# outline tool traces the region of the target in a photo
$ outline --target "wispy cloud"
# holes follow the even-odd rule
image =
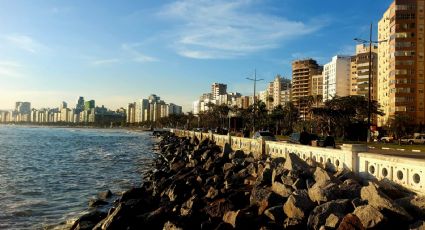
[[[111,58],[113,59],[103,59],[95,60],[90,63],[93,65],[105,65],[109,64],[118,63],[120,60],[116,58]]]
[[[141,44],[139,43],[123,43],[121,46],[122,49],[132,55],[132,60],[136,62],[146,63],[147,62],[155,62],[159,61],[159,59],[155,57],[147,55],[139,51],[139,49],[141,46]]]
[[[345,45],[340,48],[337,52],[336,54],[343,55],[353,55],[355,52],[355,44],[351,44],[349,45]]]
[[[23,35],[8,35],[10,36],[6,36],[5,39],[9,44],[13,45],[18,48],[31,53],[36,53],[41,50],[44,46],[40,43],[36,41],[36,40],[29,36]]]
[[[305,22],[298,21],[294,21],[281,17],[255,12],[255,2],[248,0],[238,0],[234,1],[216,0],[212,1],[200,0],[182,0],[167,5],[157,14],[162,18],[167,18],[182,23],[173,30],[176,52],[182,56],[191,58],[202,59],[230,58],[247,55],[258,51],[275,48],[281,46],[283,41],[311,33],[318,30],[326,24],[326,20],[322,20],[315,23],[306,24]]]
[[[0,61],[0,79],[5,78],[19,78],[23,77],[23,75],[20,70],[21,66],[22,67],[19,63],[10,61]]]

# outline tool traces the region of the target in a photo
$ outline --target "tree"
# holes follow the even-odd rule
[[[390,129],[394,134],[396,139],[398,139],[407,134],[408,132],[408,126],[409,128],[411,118],[407,115],[403,114],[397,114],[389,118],[389,120],[388,125]]]

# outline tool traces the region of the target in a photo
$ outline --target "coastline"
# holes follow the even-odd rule
[[[38,128],[68,128],[73,129],[71,128],[86,129],[102,129],[121,130],[127,130],[141,132],[147,132],[151,131],[151,130],[147,128],[133,127],[109,127],[93,126],[89,126],[77,125],[73,126],[65,125],[45,125],[29,124],[31,123],[26,124],[4,123],[0,123],[0,126],[15,127],[19,127]]]
[[[377,181],[363,181],[351,172],[346,170],[335,172],[310,160],[304,161],[294,154],[289,154],[288,158],[270,158],[266,156],[256,156],[239,150],[233,151],[228,145],[221,149],[208,139],[200,140],[196,138],[179,138],[167,133],[158,145],[158,157],[141,187],[131,189],[123,193],[121,197],[113,202],[108,212],[95,211],[82,216],[76,221],[70,229],[137,229],[141,227],[151,229],[324,229],[405,228],[422,224],[421,217],[425,212],[423,204],[425,200],[385,182]]]

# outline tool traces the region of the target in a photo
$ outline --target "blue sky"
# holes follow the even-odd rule
[[[191,109],[191,104],[201,93],[209,91],[211,82],[220,82],[228,84],[228,91],[236,91],[246,95],[252,93],[252,83],[246,80],[257,69],[258,76],[265,79],[258,87],[261,91],[267,82],[272,80],[276,74],[291,77],[291,61],[298,58],[315,58],[323,65],[335,54],[351,54],[354,50],[354,37],[368,38],[369,22],[376,24],[392,1],[388,0],[371,1],[367,0],[348,1],[328,0],[324,1],[302,0],[238,0],[234,1],[218,0],[144,1],[99,1],[58,1],[0,0],[0,109],[12,109],[15,101],[31,101],[34,107],[57,107],[62,100],[74,105],[80,95],[88,99],[95,99],[98,105],[104,105],[112,109],[124,107],[130,102],[154,93],[162,97],[165,101],[181,104],[186,112]]]

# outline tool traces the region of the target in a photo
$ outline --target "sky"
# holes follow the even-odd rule
[[[258,83],[257,90],[264,90],[266,85],[278,74],[291,79],[291,61],[302,58],[315,58],[321,65],[329,62],[334,55],[349,55],[354,53],[356,37],[367,39],[369,35],[369,24],[373,23],[375,32],[379,20],[392,1],[388,0],[362,0],[352,1],[330,0],[323,1],[303,0],[186,0],[177,1],[143,0],[138,1],[128,0],[92,0],[54,1],[0,0],[0,109],[13,109],[15,101],[30,101],[33,108],[56,107],[63,101],[74,107],[79,96],[96,100],[97,105],[104,105],[110,109],[125,108],[130,102],[156,94],[167,102],[182,105],[185,112],[191,111],[191,105],[202,93],[210,91],[210,85],[214,82],[227,83],[229,92],[239,92],[245,95],[252,95],[253,83],[245,79],[257,73],[257,77],[265,80]]]

